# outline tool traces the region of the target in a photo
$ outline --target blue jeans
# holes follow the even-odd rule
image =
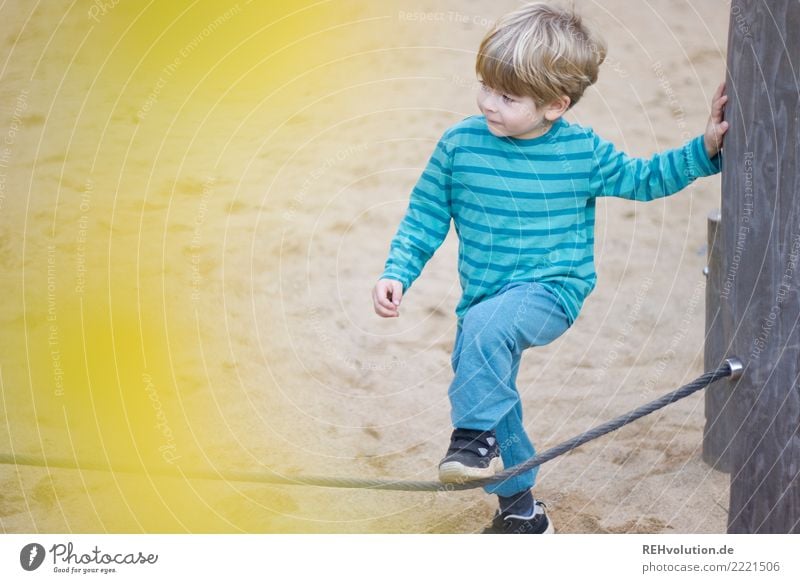
[[[506,285],[498,294],[471,307],[459,322],[451,363],[455,375],[448,392],[451,404],[451,417],[454,427],[481,430],[495,430],[504,465],[507,469],[534,456],[535,450],[525,431],[522,419],[522,404],[515,384],[522,352],[529,347],[546,345],[562,335],[569,327],[569,321],[555,295],[539,283],[520,282]],[[538,467],[519,476],[484,488],[487,492],[504,496],[510,496],[534,486]]]

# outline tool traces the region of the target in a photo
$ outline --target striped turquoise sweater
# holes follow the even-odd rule
[[[614,196],[643,202],[674,194],[697,178],[719,172],[720,156],[708,159],[701,135],[680,147],[644,159],[632,158],[597,136],[592,130],[559,119],[545,135],[533,139],[499,138],[489,132],[484,116],[472,116],[448,129],[440,140],[410,197],[410,203],[391,245],[382,278],[399,280],[407,291],[446,236],[452,219],[459,241],[458,268],[463,294],[455,312],[461,319],[471,306],[496,294],[505,285],[512,282],[539,282],[553,292],[559,299],[572,324],[587,296],[595,288],[594,245],[595,208],[597,196]]]

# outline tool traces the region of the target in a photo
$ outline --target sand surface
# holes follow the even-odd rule
[[[0,6],[0,138],[11,141],[3,167],[0,256],[3,279],[0,448],[4,452],[191,468],[207,467],[421,480],[434,479],[451,431],[447,395],[459,288],[456,271],[457,242],[453,231],[405,298],[400,319],[382,320],[373,313],[370,295],[412,187],[442,131],[475,112],[474,53],[490,22],[518,4],[511,1],[336,2],[292,14],[241,3],[175,3],[167,16],[124,3],[91,18],[91,3],[54,2],[36,8],[18,0]],[[707,214],[719,206],[719,178],[713,176],[668,199],[642,204],[609,199],[598,202],[596,241],[598,284],[572,328],[555,343],[525,353],[519,377],[528,430],[541,451],[693,379],[702,372]],[[478,531],[491,519],[495,500],[482,493],[404,493],[277,487],[220,481],[193,481],[5,465],[0,468],[0,525],[5,532],[334,532],[466,533]],[[712,93],[723,77],[728,8],[712,1],[577,1],[575,6],[601,30],[610,48],[598,82],[569,115],[635,156],[677,146],[703,131]],[[543,466],[536,489],[561,533],[720,533],[726,529],[729,478],[702,463],[703,398],[702,392]]]

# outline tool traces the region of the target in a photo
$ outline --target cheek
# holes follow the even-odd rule
[[[529,107],[525,107],[521,109],[519,114],[520,118],[526,122],[531,122],[536,120],[536,109]]]
[[[504,118],[509,125],[516,127],[525,124],[525,117],[518,108],[506,108],[504,114]]]

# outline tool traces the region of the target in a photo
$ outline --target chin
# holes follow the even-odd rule
[[[498,137],[506,137],[508,133],[504,131],[491,123],[487,121],[487,127],[490,132],[494,135]]]

